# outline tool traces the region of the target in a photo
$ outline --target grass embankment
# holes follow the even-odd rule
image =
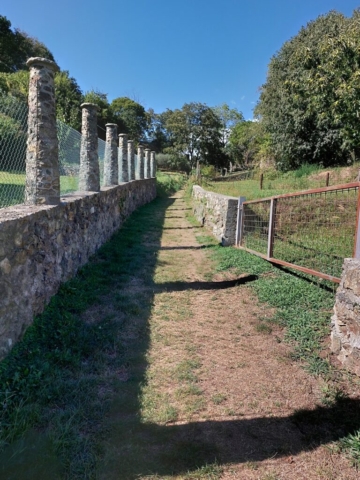
[[[203,179],[203,188],[226,195],[238,197],[239,196],[245,196],[248,201],[269,197],[276,195],[309,189],[324,187],[326,186],[326,175],[328,171],[330,175],[330,185],[336,185],[356,181],[358,174],[360,165],[356,164],[350,167],[342,167],[324,170],[319,168],[315,165],[305,165],[297,170],[284,173],[273,171],[264,171],[263,189],[260,189],[260,173],[255,174],[255,179],[245,180],[239,180],[232,182],[230,177],[225,177],[223,182],[213,182],[207,179]]]

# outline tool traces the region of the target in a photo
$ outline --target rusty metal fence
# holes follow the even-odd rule
[[[360,241],[357,234],[359,223],[359,182],[276,196],[265,199],[247,202],[239,201],[240,211],[238,218],[238,231],[237,246],[264,258],[274,263],[289,267],[336,282],[340,281],[342,266],[344,258],[360,256]]]

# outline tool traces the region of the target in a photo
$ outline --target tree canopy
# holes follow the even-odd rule
[[[31,57],[40,57],[55,61],[53,56],[49,49],[41,42],[35,38],[30,36],[25,32],[18,29],[13,30],[11,27],[11,22],[4,16],[0,16],[0,72],[11,73],[26,69],[26,61]]]
[[[360,131],[358,127],[360,108],[360,13],[357,9],[350,19],[334,11],[319,17],[300,30],[298,34],[284,44],[276,55],[270,61],[266,83],[262,86],[260,99],[255,111],[269,134],[278,165],[282,169],[294,168],[305,162],[321,164],[325,166],[353,161],[360,153]]]

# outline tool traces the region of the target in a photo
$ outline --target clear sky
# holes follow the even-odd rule
[[[353,0],[96,0],[0,0],[0,14],[6,16],[11,22],[13,27],[19,28],[43,42],[52,52],[60,67],[70,72],[84,92],[93,88],[108,94],[109,101],[120,96],[129,96],[157,112],[181,107],[185,102],[198,101],[213,106],[226,103],[241,110],[247,119],[252,119],[252,111],[258,98],[258,89],[265,82],[267,66],[272,55],[289,39],[311,20],[331,10],[336,10],[350,16],[355,8],[360,7],[360,2]]]

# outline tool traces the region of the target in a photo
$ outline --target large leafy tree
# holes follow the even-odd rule
[[[4,16],[0,16],[0,72],[12,73],[21,70],[26,69],[26,62],[29,57],[42,57],[54,61],[54,57],[48,48],[41,42],[35,38],[30,36],[25,32],[18,29],[12,30],[10,21]]]
[[[197,159],[201,160],[205,163],[209,163],[217,165],[221,165],[224,160],[224,156],[221,147],[221,131],[222,125],[220,120],[213,109],[202,103],[196,102],[184,104],[182,108],[173,111],[169,110],[165,113],[165,125],[171,146],[167,150],[168,152],[187,157],[191,169],[193,168]]]
[[[145,138],[146,132],[149,126],[150,118],[142,105],[127,97],[118,97],[111,102],[110,109],[115,123],[117,123],[121,134],[122,133],[127,133],[130,137],[132,139],[138,142]]]
[[[262,121],[270,135],[278,166],[283,169],[294,168],[305,162],[326,165],[348,162],[360,155],[360,131],[358,127],[360,108],[360,13],[356,10],[351,18],[347,18],[338,12],[332,11],[327,14],[319,17],[300,30],[299,34],[284,44],[280,50],[270,61],[266,83],[262,86],[260,100],[255,111]]]

